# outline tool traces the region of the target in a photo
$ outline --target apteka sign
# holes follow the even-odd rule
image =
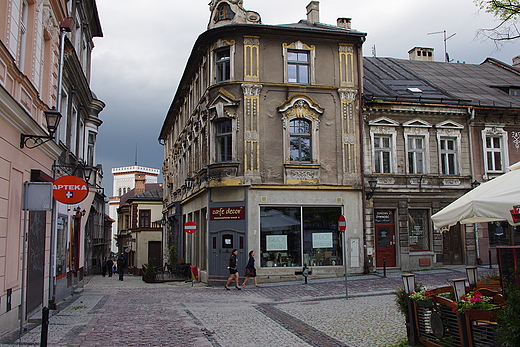
[[[87,183],[82,179],[78,177],[70,175],[66,175],[68,176],[63,176],[55,180],[53,184],[53,197],[58,201],[65,204],[75,204],[80,202],[84,200],[87,196],[89,191]]]

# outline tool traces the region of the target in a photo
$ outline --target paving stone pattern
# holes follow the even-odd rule
[[[259,289],[252,286],[239,291],[234,288],[228,291],[221,287],[208,287],[200,283],[171,282],[167,283],[144,283],[139,276],[126,276],[124,281],[118,281],[116,277],[88,276],[86,280],[84,291],[61,303],[58,310],[52,311],[49,323],[48,346],[114,346],[303,346],[393,346],[406,338],[404,319],[397,311],[392,293],[402,282],[400,272],[393,271],[385,278],[379,274],[349,277],[346,291],[344,278],[324,279],[310,279],[306,286],[300,281],[277,283],[263,283]],[[465,277],[465,271],[462,267],[416,272],[417,281],[431,288],[446,284],[449,279]],[[40,346],[41,333],[39,324],[27,324],[26,331],[21,337],[17,331],[0,338],[0,346]],[[479,275],[491,271],[481,267]],[[348,289],[349,299],[344,298]]]

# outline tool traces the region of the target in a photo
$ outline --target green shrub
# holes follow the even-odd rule
[[[149,276],[155,276],[156,274],[156,272],[153,263],[152,259],[150,258],[148,261],[148,263],[144,272],[144,275]]]
[[[510,282],[505,284],[506,303],[503,307],[497,314],[498,328],[495,335],[500,343],[501,347],[515,347],[520,346],[520,289],[516,288],[515,284]]]

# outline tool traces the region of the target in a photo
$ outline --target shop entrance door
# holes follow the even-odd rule
[[[242,275],[245,270],[246,261],[245,242],[245,233],[240,231],[232,230],[225,230],[221,231],[210,233],[211,260],[210,263],[210,275],[215,276],[229,276],[228,264],[231,253],[233,249],[237,249],[238,253],[237,257],[238,261],[238,270]]]
[[[386,260],[386,267],[396,267],[396,251],[395,226],[393,216],[393,211],[386,210],[384,211],[375,211],[375,219],[376,253],[376,267],[383,267]]]
[[[449,230],[443,232],[443,263],[446,265],[463,265],[462,248],[461,225],[458,223],[450,228]]]

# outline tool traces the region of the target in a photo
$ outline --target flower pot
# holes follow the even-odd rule
[[[417,306],[424,307],[432,307],[433,305],[433,300],[430,298],[426,300],[416,301]]]

